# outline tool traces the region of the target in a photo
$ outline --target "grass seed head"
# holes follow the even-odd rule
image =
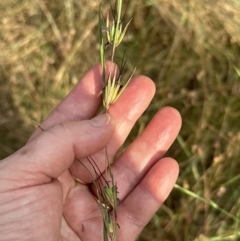
[[[132,73],[130,77],[128,79],[125,84],[122,85],[121,82],[121,75],[118,76],[117,73],[116,68],[114,71],[113,77],[112,77],[111,73],[108,78],[107,83],[103,91],[103,104],[105,109],[107,110],[111,104],[113,104],[121,95],[128,85],[134,74],[136,70],[136,68],[135,68]]]
[[[129,25],[131,21],[131,18],[128,22],[124,28],[123,30],[123,26],[122,23],[117,24],[116,20],[112,20],[112,22],[110,25],[109,14],[107,17],[106,26],[108,30],[107,33],[107,39],[110,44],[112,45],[116,44],[115,45],[116,48],[122,41],[127,31]]]

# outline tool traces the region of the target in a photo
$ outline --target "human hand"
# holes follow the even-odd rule
[[[46,240],[83,241],[102,240],[102,218],[100,210],[91,190],[92,179],[86,171],[75,159],[81,159],[88,166],[88,162],[83,157],[92,156],[96,162],[100,170],[104,171],[105,165],[103,149],[107,144],[110,158],[113,157],[128,135],[134,124],[149,104],[155,92],[155,87],[151,80],[143,76],[135,77],[121,96],[109,109],[110,116],[106,115],[89,120],[95,116],[101,103],[101,88],[100,66],[95,66],[84,76],[82,80],[62,102],[57,106],[40,126],[44,131],[39,128],[34,133],[27,144],[18,151],[0,162],[0,241],[7,241],[14,240],[31,241]],[[178,134],[181,124],[181,119],[179,113],[171,107],[165,107],[157,113],[146,128],[136,139],[118,158],[112,165],[112,169],[118,188],[118,196],[121,202],[117,209],[119,228],[117,241],[128,241],[135,240],[139,234],[170,193],[178,174],[178,165],[172,158],[162,158]],[[72,176],[73,175],[90,185],[83,185],[75,181]]]

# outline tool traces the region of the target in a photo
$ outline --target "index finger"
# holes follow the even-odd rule
[[[57,124],[69,121],[84,120],[93,118],[96,114],[101,104],[101,93],[102,89],[101,70],[100,64],[96,65],[87,72],[82,79],[68,95],[61,102],[57,107],[53,109],[46,119],[40,124],[40,128],[37,129],[30,138],[29,141],[38,135],[43,131],[41,129],[45,130]],[[106,64],[106,72],[109,72],[111,67],[112,68],[116,66],[114,63],[108,62]]]

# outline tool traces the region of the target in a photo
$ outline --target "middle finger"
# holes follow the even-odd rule
[[[133,78],[129,85],[120,97],[109,109],[109,114],[115,118],[116,122],[116,128],[114,134],[109,142],[107,148],[110,162],[122,144],[125,140],[138,118],[140,117],[147,107],[152,99],[155,92],[155,87],[152,81],[148,78],[144,76],[140,76]],[[71,167],[70,172],[76,177],[87,183],[92,183],[92,178],[82,165],[76,160]],[[92,156],[93,159],[99,169],[99,172],[103,172],[106,168],[105,159],[105,154],[104,150]],[[92,175],[97,176],[94,171],[87,158],[80,161],[85,165]]]

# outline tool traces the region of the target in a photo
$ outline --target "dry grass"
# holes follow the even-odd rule
[[[195,240],[240,240],[239,212],[240,204],[239,198],[240,160],[240,71],[239,59],[240,55],[240,2],[236,0],[175,0],[147,0],[143,1],[131,0],[128,13],[134,15],[134,20],[127,38],[129,54],[128,64],[131,70],[137,64],[138,71],[151,77],[157,85],[157,93],[150,107],[138,122],[129,139],[131,140],[141,131],[158,108],[165,105],[175,106],[181,113],[183,118],[183,127],[178,139],[168,154],[176,158],[180,163],[181,173],[177,183],[183,190],[176,187],[162,209],[155,216],[144,231],[139,240],[143,241],[164,240],[176,241]],[[40,122],[46,115],[69,91],[89,67],[98,62],[97,45],[97,21],[98,1],[80,0],[50,1],[38,0],[34,1],[8,0],[0,0],[0,82],[1,86],[0,123],[0,158],[7,156],[24,143],[35,126],[35,122]],[[190,196],[187,190],[191,191],[196,196]]]

